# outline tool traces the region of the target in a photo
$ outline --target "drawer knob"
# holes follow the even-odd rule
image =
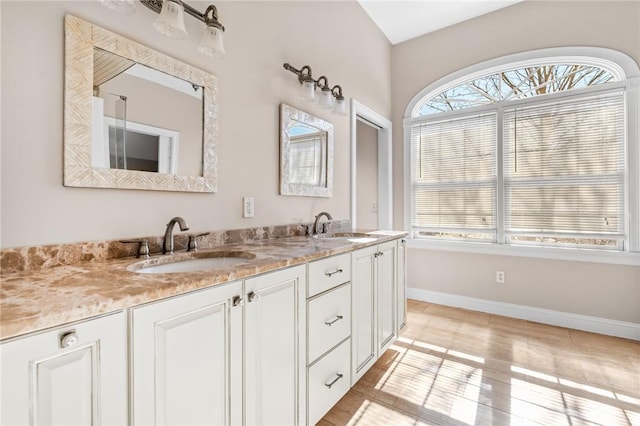
[[[338,321],[343,319],[343,316],[339,315],[337,315],[336,318],[331,321],[325,321],[325,324],[328,326],[330,326]]]
[[[78,341],[78,337],[74,329],[70,331],[59,334],[59,342],[60,348],[66,348],[75,345]]]
[[[331,277],[333,275],[338,273],[342,273],[343,271],[343,269],[339,268],[334,271],[330,272],[326,272],[325,274],[327,277]]]
[[[249,303],[253,302],[253,301],[259,297],[258,294],[253,291],[252,290],[249,294],[248,292],[247,298]]]
[[[337,373],[336,378],[331,381],[332,382],[326,383],[325,382],[325,386],[329,388],[329,389],[337,382],[342,378],[343,378],[343,374],[339,373]]]

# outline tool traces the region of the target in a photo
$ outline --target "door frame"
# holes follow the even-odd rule
[[[393,197],[392,174],[392,125],[391,121],[352,97],[351,102],[351,196],[350,203],[352,227],[356,228],[356,198],[357,160],[356,156],[357,144],[357,122],[359,118],[378,129],[378,229],[393,229]]]

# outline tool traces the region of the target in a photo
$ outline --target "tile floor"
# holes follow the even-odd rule
[[[344,425],[456,425],[542,425],[546,426],[567,425],[640,425],[640,343],[634,341],[410,300],[408,304],[407,326],[398,340],[320,422],[319,426]]]

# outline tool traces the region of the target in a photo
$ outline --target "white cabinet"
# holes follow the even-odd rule
[[[304,374],[305,358],[305,317],[306,269],[304,264],[245,280],[245,404],[245,424],[250,425],[295,425],[304,423],[306,418],[304,393],[306,379]]]
[[[351,313],[351,260],[349,252],[309,263],[309,273],[307,311],[307,403],[308,411],[307,424],[316,424],[326,413],[350,389]]]
[[[406,280],[406,240],[402,239],[398,243],[397,268],[398,272],[397,277],[397,331],[399,336],[400,331],[404,329],[406,325],[407,315]]]
[[[125,315],[121,312],[13,340],[0,345],[1,368],[2,374],[0,403],[1,407],[0,424],[8,425],[127,425],[127,380]]]
[[[242,295],[242,283],[237,281],[146,305],[132,310],[131,316],[132,398],[133,425],[225,425],[242,423],[242,309],[237,298]]]
[[[397,286],[397,241],[392,241],[373,247],[369,247],[352,252],[352,384],[358,381],[377,359],[395,340],[397,336]]]
[[[376,338],[375,295],[376,291],[375,284],[375,268],[377,247],[369,247],[352,252],[352,342],[352,384],[358,381],[363,374],[372,366],[376,359]]]

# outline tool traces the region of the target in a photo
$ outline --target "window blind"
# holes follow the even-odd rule
[[[413,199],[411,217],[415,237],[467,238],[483,240],[495,240],[496,218],[496,114],[493,112],[480,115],[465,116],[452,119],[414,124],[411,129],[412,187],[412,195]]]
[[[622,92],[596,96],[573,98],[567,101],[550,104],[527,105],[521,108],[506,109],[504,113],[504,132],[505,234],[508,243],[549,243],[587,245],[621,249],[625,230],[624,218],[625,214],[625,153],[624,100]]]
[[[290,178],[290,183],[297,184],[319,186],[326,186],[326,174],[324,173],[326,161],[326,154],[327,150],[326,143],[326,136],[317,133],[315,134],[298,136],[290,138],[290,168],[289,172]]]

